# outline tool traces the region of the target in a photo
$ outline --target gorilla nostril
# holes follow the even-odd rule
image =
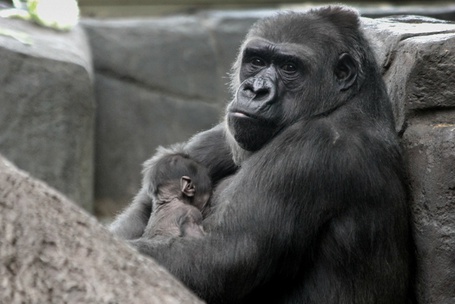
[[[251,87],[247,86],[245,86],[242,93],[243,97],[248,99],[251,100],[257,101],[261,101],[265,99],[270,95],[270,91],[272,91],[268,88],[262,88],[255,90]]]
[[[270,90],[267,88],[261,88],[255,91],[255,95],[254,99],[263,99],[269,95],[270,94]]]
[[[242,91],[243,95],[244,96],[251,99],[255,98],[256,94],[254,91],[253,87],[250,85],[245,85],[245,86]]]
[[[241,97],[247,100],[252,101],[262,102],[266,102],[274,98],[274,91],[273,84],[269,83],[266,79],[261,78],[257,78],[250,82],[245,82],[242,86],[241,90],[239,92]]]

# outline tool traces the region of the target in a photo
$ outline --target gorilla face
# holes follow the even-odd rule
[[[241,82],[234,99],[228,107],[227,112],[227,118],[229,130],[240,147],[248,151],[257,151],[283,128],[287,126],[300,115],[295,106],[295,100],[305,81],[303,70],[304,64],[297,52],[294,45],[286,44],[276,44],[261,38],[256,38],[248,41],[243,48],[239,78]]]
[[[332,111],[351,99],[351,87],[356,83],[359,57],[355,52],[347,52],[352,48],[349,41],[341,39],[334,44],[334,40],[344,36],[339,33],[339,28],[329,22],[323,27],[314,26],[319,22],[318,17],[310,16],[303,18],[297,14],[289,14],[276,17],[275,23],[281,24],[281,28],[274,23],[265,21],[252,29],[243,45],[236,63],[231,86],[236,89],[233,100],[227,109],[227,123],[229,131],[240,148],[252,152],[259,150],[278,133],[298,120],[306,119]],[[294,30],[282,32],[283,28]]]

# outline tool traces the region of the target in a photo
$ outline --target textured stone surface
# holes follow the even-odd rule
[[[407,16],[394,18],[370,19],[364,19],[366,32],[377,54],[378,63],[382,66],[384,77],[394,109],[397,131],[403,133],[406,121],[412,110],[448,107],[455,107],[455,91],[451,89],[455,80],[455,25],[429,18]]]
[[[80,26],[70,33],[59,33],[18,20],[0,19],[0,29],[4,32],[10,33],[21,41],[10,36],[0,35],[0,152],[8,157],[21,168],[42,179],[69,196],[87,209],[91,211],[93,196],[93,142],[95,107],[92,83],[91,57],[85,35]]]
[[[359,5],[359,11],[363,16],[372,18],[387,17],[392,15],[396,15],[400,16],[405,15],[417,15],[430,17],[440,19],[446,20],[455,21],[455,5],[447,1],[446,3],[442,2],[435,2],[431,3],[429,2],[424,5],[419,4],[409,5],[405,5],[406,2],[400,3],[400,6],[391,5],[387,5],[384,3],[368,5]]]
[[[144,257],[115,238],[94,219],[60,194],[43,183],[18,170],[10,163],[0,156],[0,236],[0,297],[2,303],[73,303],[77,304],[92,303],[189,303],[202,303],[179,282],[152,260]]]
[[[407,157],[411,189],[417,257],[416,290],[418,303],[442,304],[455,302],[455,138],[455,25],[432,19],[408,16],[399,18],[390,18],[375,20],[364,19],[367,32],[377,51],[378,62],[382,66],[384,78],[394,107],[397,131],[403,135],[404,150]]]
[[[449,115],[445,115],[448,121],[444,122],[440,115],[431,118],[427,117],[409,126],[404,134],[404,141],[406,153],[409,160],[409,169],[413,200],[413,210],[415,226],[415,236],[418,260],[417,279],[417,291],[419,303],[455,303],[455,290],[454,286],[455,278],[455,109]]]
[[[208,32],[203,28],[195,17],[186,17],[182,16],[159,19],[129,20],[120,20],[102,22],[94,21],[84,23],[89,35],[93,50],[95,67],[98,72],[118,77],[141,84],[152,90],[171,94],[211,100],[218,97],[218,90],[214,85],[212,79],[216,72],[216,65],[214,52]]]

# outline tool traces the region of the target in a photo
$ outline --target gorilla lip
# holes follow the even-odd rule
[[[250,118],[250,116],[244,113],[240,112],[231,112],[230,114],[234,116],[241,117]]]
[[[228,119],[232,119],[246,122],[247,121],[255,125],[268,126],[273,125],[273,123],[262,117],[257,115],[251,114],[245,111],[235,109],[233,110],[228,111]]]
[[[228,114],[237,118],[241,118],[254,119],[258,120],[258,118],[253,115],[250,114],[242,111],[236,110],[232,110],[231,112],[230,110]]]

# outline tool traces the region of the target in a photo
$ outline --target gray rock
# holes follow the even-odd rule
[[[73,31],[66,33],[60,33],[18,20],[0,19],[0,29],[9,35],[0,35],[0,152],[7,156],[21,168],[28,171],[36,177],[44,180],[78,202],[87,209],[91,211],[93,196],[93,141],[95,107],[92,83],[93,75],[91,65],[91,56],[84,32],[79,26]]]
[[[392,16],[397,15],[401,16],[406,15],[417,15],[430,17],[439,19],[455,21],[455,5],[450,4],[448,0],[446,3],[441,2],[434,5],[423,5],[419,4],[411,5],[402,5],[401,2],[399,6],[393,5],[386,5],[382,4],[378,5],[359,5],[359,11],[363,16],[371,18],[375,18]]]
[[[455,118],[455,25],[433,19],[409,16],[398,18],[388,18],[375,20],[364,19],[367,34],[377,51],[377,59],[383,70],[384,77],[395,113],[397,131],[403,134],[404,150],[408,160],[414,221],[414,234],[416,242],[417,262],[416,278],[418,303],[452,303],[455,299],[455,291],[453,283],[455,279]]]
[[[417,292],[419,303],[452,303],[455,299],[455,178],[455,110],[447,115],[435,115],[419,121],[409,126],[404,134],[404,144],[409,163],[410,180],[413,198],[414,232],[417,250],[418,265],[417,272]]]
[[[455,78],[455,63],[452,55],[455,50],[455,24],[449,24],[438,20],[418,17],[405,17],[401,18],[364,19],[365,31],[376,51],[378,63],[382,68],[384,77],[394,109],[397,132],[403,133],[407,117],[414,114],[409,111],[455,106],[455,93],[452,88]]]
[[[114,237],[92,217],[87,214],[59,193],[42,182],[32,178],[27,174],[17,169],[0,155],[0,275],[1,279],[0,290],[1,303],[75,303],[79,304],[100,303],[134,303],[193,304],[202,303],[176,279],[152,260],[141,255]]]
[[[176,17],[138,20],[93,21],[85,21],[84,25],[89,35],[93,50],[95,67],[98,72],[141,84],[152,90],[167,94],[196,98],[210,102],[215,102],[219,100],[219,90],[212,78],[218,73],[215,52],[209,32],[202,26],[198,18],[181,16]]]

